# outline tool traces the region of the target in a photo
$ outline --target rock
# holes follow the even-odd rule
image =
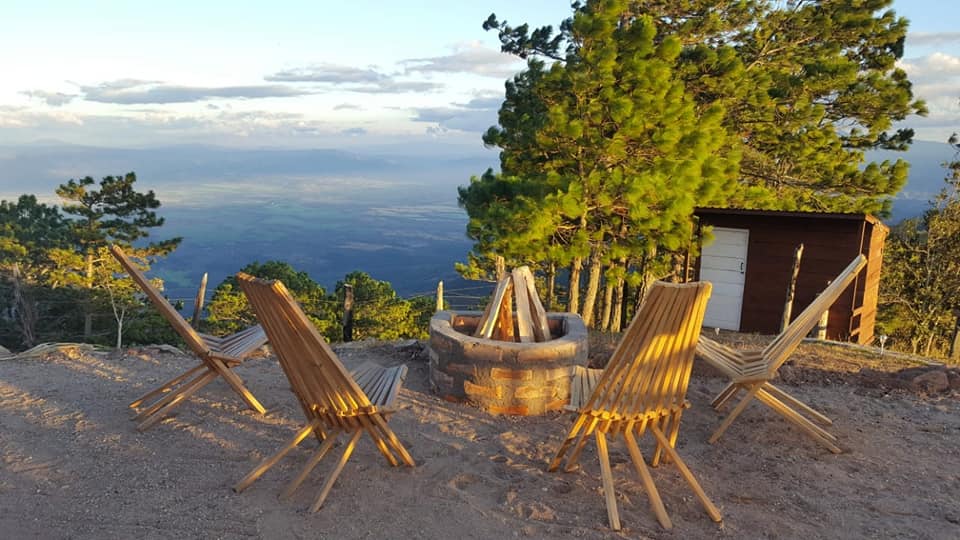
[[[911,380],[910,385],[911,390],[925,392],[930,394],[942,392],[946,390],[950,387],[949,380],[947,374],[944,370],[932,370],[915,377]]]
[[[783,382],[788,384],[797,382],[798,376],[797,372],[795,367],[788,365],[783,365],[778,371],[778,375]]]
[[[947,374],[949,385],[950,390],[960,390],[960,370],[956,369],[947,370]]]
[[[14,356],[10,351],[1,345],[0,346],[0,358],[5,358]]]

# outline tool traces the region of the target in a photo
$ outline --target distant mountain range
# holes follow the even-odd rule
[[[891,223],[896,223],[905,218],[917,216],[927,209],[929,201],[945,186],[944,180],[946,172],[942,165],[954,158],[954,151],[950,145],[945,142],[915,141],[907,152],[877,151],[867,153],[868,160],[877,161],[903,159],[910,163],[910,170],[908,182],[894,200],[892,215],[887,221]]]

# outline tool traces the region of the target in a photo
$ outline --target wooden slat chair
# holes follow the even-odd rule
[[[265,344],[267,339],[263,329],[258,325],[250,327],[230,336],[219,337],[198,333],[170,304],[120,248],[114,245],[110,248],[113,255],[163,316],[201,361],[197,366],[163,384],[132,402],[129,406],[136,409],[152,399],[163,396],[139,411],[136,418],[139,422],[137,429],[144,431],[162,419],[175,407],[218,377],[222,377],[250,408],[262,414],[266,411],[231,368],[241,364],[245,357]]]
[[[273,348],[307,419],[306,425],[276,453],[265,460],[233,487],[240,493],[312,433],[319,434],[323,442],[301,471],[287,486],[281,494],[282,498],[290,497],[332,447],[339,434],[345,434],[350,437],[337,464],[325,481],[310,512],[316,512],[323,504],[333,485],[352,453],[358,438],[366,431],[391,466],[399,465],[395,452],[406,465],[415,467],[414,461],[386,422],[407,371],[406,365],[386,369],[368,361],[349,373],[332,350],[281,282],[262,280],[239,272],[238,281],[270,339]]]
[[[718,523],[722,519],[718,510],[706,495],[693,475],[674,449],[683,410],[689,405],[685,398],[697,340],[712,286],[707,282],[676,284],[656,282],[617,346],[588,399],[580,408],[578,417],[548,468],[551,472],[558,469],[566,452],[572,448],[564,470],[573,470],[589,435],[594,434],[601,468],[601,478],[610,526],[615,530],[621,529],[607,447],[607,436],[622,436],[649,498],[652,509],[661,525],[668,530],[672,525],[635,438],[650,432],[657,443],[651,464],[657,466],[663,451],[675,464],[712,519]]]
[[[702,336],[698,339],[697,354],[732,380],[711,404],[717,411],[742,390],[747,392],[708,440],[714,444],[754,398],[765,404],[834,453],[843,452],[836,444],[836,437],[815,423],[832,426],[832,420],[771,383],[778,370],[817,323],[822,316],[853,281],[867,262],[866,256],[858,255],[786,329],[761,351],[738,351]],[[802,415],[799,410],[814,420],[813,421]]]

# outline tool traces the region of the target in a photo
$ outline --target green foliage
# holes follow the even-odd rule
[[[17,202],[0,201],[0,267],[9,267],[16,262],[26,275],[38,275],[51,266],[46,254],[50,249],[68,246],[69,232],[68,225],[57,207],[39,203],[34,195],[22,195]]]
[[[575,295],[582,261],[589,260],[590,275],[583,316],[589,323],[602,271],[616,265],[625,270],[629,256],[683,248],[690,243],[690,219],[695,205],[722,204],[737,188],[738,151],[730,148],[721,104],[700,107],[686,89],[679,72],[682,43],[676,36],[661,37],[651,16],[625,17],[628,2],[585,2],[561,28],[567,54],[548,68],[535,58],[528,61],[528,69],[506,85],[506,98],[500,112],[500,125],[489,129],[484,137],[485,144],[501,147],[501,175],[488,172],[460,190],[460,202],[469,215],[468,235],[476,241],[470,263],[459,267],[465,275],[476,274],[475,267],[493,252],[505,257],[510,267],[522,264],[542,266],[571,264],[571,289]],[[500,28],[505,51],[523,55],[535,53],[558,59],[560,43],[543,32],[525,37],[525,27],[513,29],[491,17],[485,26]]]
[[[433,299],[427,297],[410,301],[399,298],[389,282],[376,280],[363,272],[352,272],[336,283],[335,295],[330,295],[304,272],[297,271],[286,262],[271,261],[261,264],[256,262],[243,267],[242,272],[261,278],[281,281],[300,304],[309,318],[328,341],[337,342],[343,340],[342,312],[345,284],[353,285],[354,299],[353,337],[357,340],[369,338],[388,340],[406,337],[417,338],[426,337],[429,319],[433,312]],[[207,307],[208,317],[205,322],[206,328],[217,333],[231,333],[256,323],[256,317],[238,286],[236,278],[231,276],[218,285]]]
[[[134,248],[131,243],[149,236],[148,229],[161,226],[164,221],[153,211],[161,205],[152,192],[140,193],[135,188],[136,175],[130,173],[123,177],[106,177],[98,184],[90,177],[70,181],[57,189],[57,194],[66,202],[63,209],[39,203],[34,195],[22,195],[17,202],[0,201],[0,276],[12,283],[6,305],[12,315],[7,326],[17,328],[21,336],[20,345],[28,346],[38,338],[80,340],[106,342],[110,333],[116,332],[116,345],[121,343],[124,322],[132,322],[146,312],[133,283],[124,277],[119,266],[107,249],[109,243],[118,243],[146,269],[153,258],[167,254],[178,245],[178,238]],[[79,333],[74,327],[77,308],[82,311]],[[97,317],[94,329],[95,315],[108,312],[112,317]],[[70,309],[62,307],[72,302]]]
[[[333,297],[327,295],[325,289],[314,281],[304,272],[296,270],[286,262],[278,261],[269,261],[262,264],[254,261],[240,270],[250,275],[261,278],[281,281],[300,304],[309,318],[328,339],[337,339],[338,326]],[[206,328],[213,332],[223,334],[232,333],[257,323],[256,316],[239,287],[235,276],[229,276],[215,289],[211,300],[207,306],[208,317],[205,322]]]
[[[926,114],[925,104],[913,99],[910,82],[895,62],[902,57],[907,22],[888,9],[893,0],[853,2],[816,1],[783,3],[757,0],[685,0],[673,1],[602,3],[620,10],[619,25],[633,24],[638,18],[649,17],[657,31],[655,44],[674,43],[663,54],[680,49],[675,70],[702,110],[720,104],[724,111],[723,125],[737,136],[728,148],[742,154],[741,179],[744,190],[728,204],[756,208],[885,213],[889,208],[889,197],[897,192],[906,180],[907,164],[902,161],[865,164],[864,149],[877,148],[905,150],[914,132],[904,128],[890,133],[893,123],[913,114]],[[575,15],[562,23],[556,36],[549,26],[529,32],[526,25],[514,28],[490,15],[483,28],[498,29],[503,50],[523,57],[539,56],[567,62],[583,53],[584,40],[577,22],[581,15],[596,12],[601,2],[574,3]]]
[[[385,340],[404,338],[425,338],[427,326],[423,321],[429,321],[428,311],[431,315],[434,307],[430,302],[421,300],[416,303],[399,298],[389,282],[374,279],[364,272],[355,271],[346,275],[344,280],[338,281],[336,288],[338,303],[342,305],[345,293],[345,285],[350,284],[353,288],[354,301],[353,330],[353,339],[360,340],[369,338]]]
[[[944,165],[947,170],[946,186],[931,203],[930,209],[920,218],[905,220],[892,229],[884,257],[884,273],[881,289],[880,323],[883,331],[892,336],[891,345],[926,355],[940,355],[948,350],[960,317],[960,147],[955,136],[949,142],[958,150],[957,159]]]
[[[77,217],[73,222],[73,239],[82,250],[100,247],[112,242],[126,246],[139,239],[149,237],[149,229],[163,226],[164,220],[153,211],[161,206],[153,191],[142,193],[135,190],[136,174],[131,172],[122,177],[107,176],[102,179],[95,190],[96,182],[90,175],[79,180],[72,179],[57,188],[56,194],[64,200],[63,210],[66,214]],[[151,245],[153,252],[160,253],[170,253],[181,240],[177,238]]]
[[[131,255],[144,261],[168,254],[176,248],[181,239],[177,238],[151,243],[144,247],[133,248],[132,242],[149,237],[149,229],[162,226],[164,220],[154,212],[161,205],[152,190],[142,194],[135,189],[136,175],[131,172],[122,177],[106,176],[98,183],[90,176],[77,180],[72,179],[57,188],[56,193],[64,201],[63,212],[75,218],[70,220],[70,247],[51,249],[50,256],[57,264],[48,277],[48,283],[54,287],[68,286],[88,289],[90,297],[84,334],[88,339],[92,337],[92,311],[108,309],[113,313],[117,329],[116,345],[121,346],[124,316],[141,303],[134,296],[137,291],[128,278],[123,276],[119,266],[107,249],[112,242],[120,245]]]

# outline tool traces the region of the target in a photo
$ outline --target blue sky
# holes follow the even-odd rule
[[[183,2],[36,1],[5,3],[0,22],[0,144],[23,144],[44,139],[79,144],[128,147],[191,143],[244,147],[358,147],[396,143],[438,142],[478,147],[481,132],[495,122],[505,80],[524,64],[500,52],[495,33],[482,31],[481,23],[492,11],[513,23],[556,24],[570,14],[568,0],[479,1],[431,0],[400,2],[357,0],[346,2],[289,1]],[[908,71],[918,96],[928,101],[931,116],[906,122],[924,140],[942,141],[960,126],[960,35],[955,14],[941,2],[899,0],[893,8],[912,22],[902,66]]]

